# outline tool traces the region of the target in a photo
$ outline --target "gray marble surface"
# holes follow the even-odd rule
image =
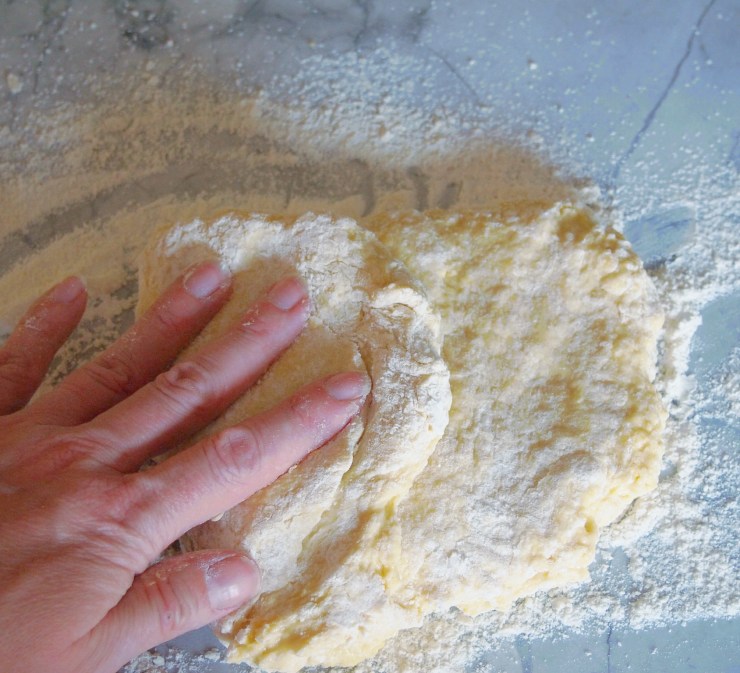
[[[706,218],[696,197],[740,170],[740,3],[736,0],[589,3],[582,1],[505,3],[486,0],[441,1],[423,0],[212,0],[148,0],[36,1],[0,0],[0,164],[13,165],[15,143],[26,133],[28,117],[65,102],[73,104],[115,96],[118,83],[130,75],[158,88],[174,90],[196,70],[227,92],[261,93],[288,102],[297,89],[305,94],[307,106],[330,100],[346,72],[332,73],[330,64],[367,63],[367,97],[386,95],[407,105],[447,107],[489,122],[502,132],[535,141],[549,159],[573,174],[592,178],[624,212],[627,233],[647,263],[659,264],[682,246]],[[740,672],[740,621],[698,621],[639,633],[611,628],[554,642],[519,639],[491,650],[475,671],[599,673],[650,671]],[[726,360],[740,339],[740,298],[736,292],[707,307],[693,358],[699,382],[711,367]],[[32,232],[1,231],[2,274],[23,254],[31,254],[61,233],[61,222],[73,228],[85,209],[54,217],[38,227],[39,239],[27,243]],[[183,189],[189,174],[173,172],[156,187],[159,194]],[[413,77],[401,90],[387,90],[400,61]],[[178,642],[197,650],[210,640],[206,630]],[[727,428],[730,447],[737,454],[739,431],[736,425]],[[367,193],[369,177],[359,176],[357,193]],[[230,668],[213,663],[213,671]]]

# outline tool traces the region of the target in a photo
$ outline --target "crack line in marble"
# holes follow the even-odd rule
[[[354,5],[359,8],[361,15],[361,24],[355,35],[353,37],[353,45],[357,48],[359,47],[361,42],[369,30],[369,24],[371,8],[370,5],[370,0],[355,0]]]
[[[431,47],[427,46],[426,49],[441,61],[442,61],[445,65],[461,83],[464,87],[471,95],[478,104],[482,102],[477,92],[453,64],[444,56]]]
[[[727,159],[729,162],[733,164],[736,170],[740,171],[740,129],[733,134],[733,140]]]
[[[34,64],[32,78],[33,83],[32,91],[35,95],[38,91],[39,72],[45,64],[52,45],[62,32],[71,6],[71,0],[67,0],[62,3],[56,3],[48,0],[43,4],[41,25],[34,31],[24,36],[34,41],[38,41],[40,46],[38,58]],[[61,4],[60,9],[55,6]]]
[[[404,28],[403,34],[410,39],[413,44],[418,44],[422,33],[427,24],[429,12],[431,11],[431,1],[427,6],[414,10],[411,14]]]
[[[521,669],[522,673],[533,673],[534,670],[533,665],[533,660],[531,644],[521,636],[515,639],[515,648],[520,660]]]
[[[683,67],[692,52],[695,40],[700,31],[703,22],[717,0],[709,0],[694,24],[681,57],[673,70],[670,80],[646,116],[641,127],[633,137],[627,149],[618,160],[615,165],[609,180],[610,189],[614,188],[619,177],[624,164],[633,153],[652,124],[657,114],[679,78]]]

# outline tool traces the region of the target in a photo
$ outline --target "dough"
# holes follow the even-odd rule
[[[441,358],[440,322],[419,286],[371,233],[350,220],[308,215],[296,220],[249,215],[226,215],[211,222],[193,221],[156,234],[155,241],[144,254],[140,270],[139,313],[189,264],[209,258],[219,258],[235,273],[233,297],[183,356],[226,328],[256,298],[287,273],[297,273],[308,285],[313,309],[308,329],[257,384],[206,431],[211,432],[269,407],[314,378],[345,369],[366,369],[373,380],[373,394],[362,419],[358,418],[333,441],[247,501],[190,532],[183,541],[186,548],[242,548],[253,556],[262,569],[264,590],[257,602],[218,624],[217,632],[229,645],[229,658],[281,670],[296,670],[307,664],[350,665],[376,652],[385,640],[408,623],[405,607],[396,605],[392,592],[411,563],[394,526],[397,508],[428,459],[447,424],[450,402],[449,373]]]
[[[366,223],[422,282],[443,318],[444,357],[450,369],[453,398],[449,424],[430,461],[399,508],[398,523],[404,547],[420,550],[412,581],[399,590],[399,600],[415,603],[421,614],[454,606],[473,616],[489,609],[506,610],[515,599],[536,591],[586,579],[600,528],[615,520],[634,499],[655,487],[660,469],[665,411],[654,386],[656,343],[663,319],[653,286],[627,242],[612,228],[599,226],[589,210],[566,203],[534,216],[529,208],[513,207],[510,215],[501,219],[485,214],[415,213],[397,217],[379,216]]]
[[[310,328],[263,380],[216,425],[223,426],[270,405],[311,378],[349,367],[367,368],[373,380],[373,397],[364,420],[358,418],[340,437],[247,502],[190,533],[185,542],[190,547],[229,546],[248,550],[263,567],[265,591],[256,603],[218,625],[232,661],[247,660],[265,668],[293,672],[307,665],[352,665],[373,654],[398,630],[419,625],[426,615],[456,606],[471,616],[490,609],[506,610],[519,596],[585,579],[600,529],[616,518],[632,500],[655,486],[660,466],[665,412],[653,384],[657,337],[662,321],[655,294],[638,258],[618,232],[598,224],[586,207],[564,203],[545,212],[528,203],[507,215],[430,213],[375,217],[366,223],[425,286],[434,311],[417,281],[371,234],[350,221],[309,215],[294,221],[252,216],[178,225],[148,252],[142,271],[142,305],[147,304],[183,266],[209,255],[220,255],[237,274],[235,298],[206,332],[205,339],[222,330],[241,308],[289,269],[307,280],[315,306]],[[451,378],[439,356],[440,330],[436,309],[442,315],[443,353]]]

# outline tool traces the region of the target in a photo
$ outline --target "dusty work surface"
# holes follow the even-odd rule
[[[667,317],[659,369],[660,383],[670,414],[661,484],[602,536],[590,583],[525,599],[509,615],[490,614],[467,621],[454,614],[433,618],[420,630],[399,635],[363,671],[727,671],[740,665],[737,506],[740,393],[739,104],[736,2],[717,0],[660,9],[623,1],[595,11],[583,3],[492,9],[486,1],[463,6],[425,3],[156,3],[14,3],[0,8],[0,317],[4,333],[33,295],[66,273],[82,272],[95,299],[81,328],[53,370],[52,381],[110,341],[131,322],[136,295],[136,259],[151,228],[165,221],[186,220],[220,208],[296,213],[311,209],[362,218],[393,208],[493,208],[510,201],[550,203],[576,196],[619,208],[617,217],[659,290]],[[130,670],[227,671],[216,653],[201,654],[215,643],[204,630],[131,665]]]

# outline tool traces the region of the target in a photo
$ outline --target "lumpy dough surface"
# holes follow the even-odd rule
[[[392,634],[410,624],[405,606],[396,604],[394,589],[404,568],[412,567],[409,551],[401,545],[395,524],[397,507],[424,466],[447,424],[450,401],[449,373],[441,357],[440,321],[418,284],[374,235],[351,220],[309,215],[296,219],[230,214],[208,222],[197,220],[158,232],[141,260],[139,313],[192,262],[217,258],[234,273],[234,292],[229,302],[182,357],[229,327],[268,287],[288,273],[298,274],[308,286],[312,309],[307,329],[262,379],[206,431],[213,432],[267,408],[317,377],[348,369],[367,370],[374,384],[365,412],[330,443],[244,503],[190,532],[182,541],[186,548],[241,548],[253,556],[262,569],[263,581],[260,599],[219,624],[216,632],[227,642],[231,661],[250,661],[266,668],[291,671],[308,664],[351,665],[375,653]]]
[[[246,304],[287,271],[298,272],[308,284],[314,306],[310,327],[267,376],[217,423],[218,428],[268,406],[312,378],[345,368],[365,368],[373,380],[372,401],[365,414],[330,444],[246,502],[187,535],[186,546],[245,548],[262,565],[265,590],[257,602],[218,625],[232,661],[246,660],[272,670],[295,671],[306,665],[352,665],[374,654],[399,629],[418,626],[427,614],[456,606],[471,616],[491,609],[506,610],[516,598],[586,578],[600,529],[618,517],[633,499],[654,487],[659,473],[665,412],[653,384],[657,337],[663,320],[651,283],[625,239],[580,205],[562,204],[545,211],[528,204],[503,215],[435,212],[376,216],[364,223],[380,240],[351,221],[312,216],[292,220],[236,216],[175,226],[147,252],[142,268],[142,307],[188,264],[209,255],[220,257],[237,274],[234,298],[203,336],[219,333]]]
[[[515,208],[507,215],[429,213],[376,217],[367,224],[423,283],[443,319],[444,357],[450,369],[453,400],[448,427],[429,462],[398,509],[398,524],[404,545],[419,550],[410,580],[398,593],[424,613],[456,606],[471,616],[492,609],[505,610],[521,596],[587,578],[587,567],[593,559],[599,528],[615,520],[633,500],[656,486],[660,468],[665,412],[654,384],[656,344],[663,317],[651,282],[626,241],[612,228],[598,224],[589,210],[565,204],[533,216]]]

